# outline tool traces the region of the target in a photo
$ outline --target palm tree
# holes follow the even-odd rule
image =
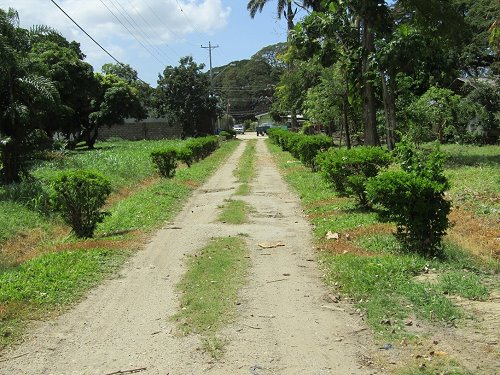
[[[12,7],[8,11],[0,10],[0,144],[1,160],[0,179],[5,183],[11,183],[19,180],[30,138],[34,130],[39,127],[37,120],[39,113],[55,102],[58,95],[57,90],[50,80],[30,73],[29,66],[26,55],[31,45],[33,38],[44,33],[53,33],[50,29],[43,27],[27,30],[19,27],[19,15]]]

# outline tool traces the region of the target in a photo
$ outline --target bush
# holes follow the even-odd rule
[[[381,219],[395,222],[397,227],[396,236],[405,249],[427,255],[433,256],[442,255],[441,241],[449,225],[448,216],[452,204],[444,198],[444,192],[450,185],[443,174],[444,166],[444,156],[439,151],[435,151],[428,155],[417,152],[406,144],[404,144],[396,149],[401,162],[402,170],[385,172],[370,180],[367,185],[367,195],[372,202],[381,205],[383,209],[380,213]]]
[[[217,149],[219,145],[217,136],[206,136],[208,137],[192,138],[186,141],[185,147],[191,150],[194,161],[198,161],[204,159]]]
[[[388,166],[392,159],[390,154],[381,148],[375,147],[361,146],[350,149],[330,149],[329,151],[319,154],[316,161],[320,167],[321,172],[324,177],[334,188],[336,192],[343,196],[355,196],[362,207],[369,207],[369,202],[366,195],[365,186],[369,178],[375,177],[380,170]]]
[[[162,176],[166,178],[170,178],[174,176],[177,165],[177,163],[179,152],[177,148],[172,146],[161,150],[153,151],[151,155],[152,160],[160,174]]]
[[[224,130],[219,133],[219,136],[227,140],[231,140],[234,136],[229,132]]]
[[[177,158],[178,160],[183,162],[184,163],[189,167],[193,164],[193,153],[191,149],[189,147],[183,146],[184,147],[180,147],[177,151]]]
[[[305,165],[309,166],[312,170],[316,170],[316,157],[319,153],[327,150],[334,145],[331,138],[327,136],[323,135],[305,135],[303,136],[299,136],[295,149],[299,156],[299,158]]]
[[[84,170],[62,172],[53,183],[53,194],[52,201],[56,210],[59,210],[65,222],[70,225],[77,236],[81,238],[89,238],[93,236],[96,227],[98,223],[102,222],[107,213],[100,211],[111,191],[111,184],[106,178],[96,172]]]

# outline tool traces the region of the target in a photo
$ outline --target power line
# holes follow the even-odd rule
[[[100,1],[105,7],[115,18],[127,31],[147,52],[161,64],[165,64],[147,48],[142,41],[140,41],[137,37],[118,17],[104,2],[105,1],[101,0]],[[118,12],[120,12],[119,10],[113,2],[110,2],[114,5]]]
[[[87,36],[99,47],[109,56],[119,65],[123,67],[126,66],[116,58],[98,42],[82,27],[67,13],[53,0],[50,1],[67,17]],[[138,77],[138,80],[145,84],[147,84],[147,83]]]
[[[125,65],[118,60],[109,52],[101,45],[91,36],[68,14],[53,0],[50,1],[63,13],[84,33],[86,35],[109,56],[120,65],[122,66]]]

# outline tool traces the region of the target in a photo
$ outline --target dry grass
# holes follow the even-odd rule
[[[477,216],[472,213],[459,208],[456,208],[451,211],[449,218],[453,226],[448,233],[448,237],[455,243],[459,245],[473,254],[481,258],[491,258],[500,259],[500,223],[496,220],[490,220]]]

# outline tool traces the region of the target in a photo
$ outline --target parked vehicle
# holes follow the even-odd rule
[[[233,126],[233,130],[237,133],[235,134],[243,134],[245,133],[244,129],[244,125],[242,124],[237,124]]]
[[[270,127],[271,129],[271,124],[267,123],[263,123],[263,124],[257,126],[256,129],[257,136],[261,135],[262,136],[267,135],[267,132]]]

